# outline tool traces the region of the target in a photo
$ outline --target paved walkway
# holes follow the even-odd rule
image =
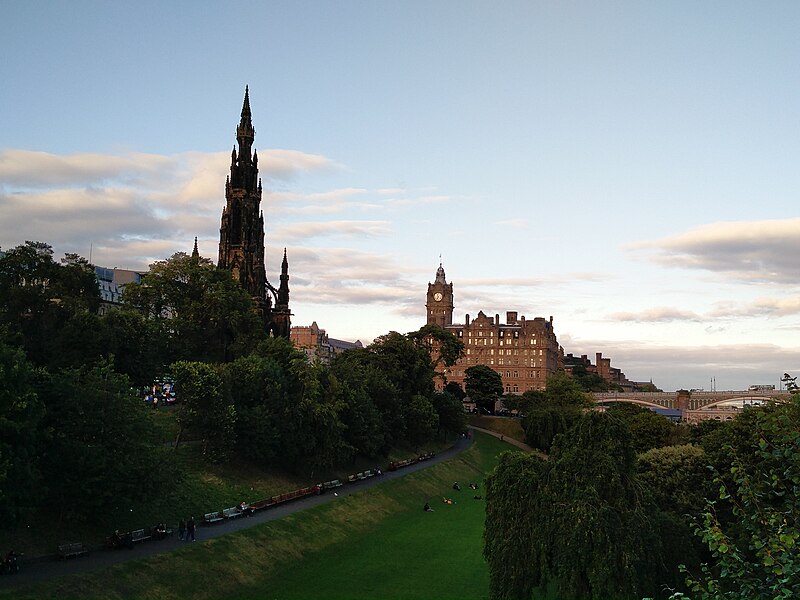
[[[321,495],[308,497],[261,511],[250,517],[231,520],[208,526],[198,526],[196,536],[198,542],[255,526],[259,524],[279,519],[288,515],[344,497],[390,480],[398,478],[452,458],[471,445],[471,439],[459,438],[454,446],[437,454],[434,458],[411,465],[407,467],[362,481],[346,484],[336,490],[337,496],[331,491]],[[29,584],[71,574],[88,572],[132,560],[177,550],[192,542],[182,542],[174,535],[163,540],[143,542],[132,549],[94,551],[83,557],[63,560],[52,558],[25,563],[21,563],[21,572],[11,576],[0,576],[0,589],[7,589],[17,585]],[[506,438],[509,443],[515,442]]]

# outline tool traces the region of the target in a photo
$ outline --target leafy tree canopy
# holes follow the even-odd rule
[[[470,399],[475,402],[477,406],[485,411],[493,414],[494,412],[497,400],[503,395],[503,389],[502,378],[496,371],[485,365],[477,365],[466,368],[464,382],[465,386],[465,390]]]

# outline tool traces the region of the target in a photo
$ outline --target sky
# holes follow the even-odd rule
[[[139,269],[199,244],[200,253],[216,261],[225,182],[246,84],[249,88],[264,194],[268,278],[277,285],[283,249],[288,249],[293,325],[317,324],[335,338],[367,342],[384,333],[414,331],[424,324],[426,291],[441,261],[455,292],[454,322],[463,322],[465,314],[553,316],[556,335],[565,353],[606,356],[632,380],[653,382],[662,389],[743,389],[752,384],[779,384],[782,373],[800,374],[800,167],[800,5],[796,2],[456,1],[138,2],[5,0],[0,6],[0,248],[9,249],[28,240],[47,241],[58,255],[75,251],[100,266]]]

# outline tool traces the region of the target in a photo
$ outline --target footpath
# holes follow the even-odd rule
[[[20,573],[0,577],[0,589],[7,589],[72,574],[89,572],[132,560],[175,551],[192,543],[179,540],[176,534],[163,539],[136,545],[131,549],[93,551],[85,556],[72,559],[61,559],[50,557],[21,563]],[[198,542],[256,526],[262,523],[269,522],[306,509],[333,501],[390,480],[398,478],[452,458],[466,449],[472,442],[471,438],[460,437],[452,447],[437,454],[431,459],[413,464],[397,471],[385,471],[382,475],[348,484],[336,489],[336,493],[329,491],[320,495],[307,497],[258,512],[250,517],[223,521],[217,524],[197,527],[196,536]],[[499,434],[487,430],[472,428],[499,438]],[[520,443],[506,437],[503,441],[516,445]]]

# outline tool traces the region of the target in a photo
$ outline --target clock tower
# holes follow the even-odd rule
[[[443,328],[452,324],[452,318],[454,306],[453,299],[453,284],[446,282],[445,272],[440,262],[434,283],[429,283],[428,286],[426,307],[427,317],[427,324],[436,324]]]

